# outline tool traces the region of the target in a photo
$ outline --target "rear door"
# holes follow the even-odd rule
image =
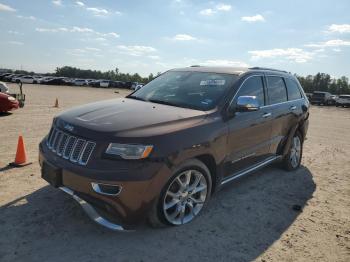
[[[272,111],[271,147],[270,149],[272,154],[276,154],[279,148],[279,145],[282,145],[287,137],[292,127],[297,124],[298,118],[302,114],[301,101],[302,96],[299,88],[297,84],[290,79],[275,75],[269,75],[266,77],[267,81],[268,104],[266,107]],[[286,88],[288,84],[289,89]]]
[[[271,124],[271,113],[269,109],[264,107],[266,103],[264,81],[263,75],[255,75],[253,76],[249,76],[243,83],[231,102],[231,106],[235,105],[239,96],[255,96],[257,97],[262,108],[256,111],[248,112],[236,112],[234,117],[228,121],[229,130],[228,139],[228,152],[227,167],[228,171],[226,173],[227,176],[233,176],[243,170],[267,158],[270,152]]]

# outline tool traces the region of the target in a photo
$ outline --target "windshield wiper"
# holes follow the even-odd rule
[[[126,97],[129,98],[142,101],[147,101],[147,100],[141,97],[131,95]]]
[[[153,103],[163,104],[164,105],[168,105],[172,106],[181,107],[180,105],[170,102],[161,100],[153,99],[148,99],[150,100],[146,100]]]
[[[148,99],[150,100],[145,100],[147,101],[160,104],[173,106],[182,108],[195,109],[185,104],[175,103],[161,100],[153,99]]]

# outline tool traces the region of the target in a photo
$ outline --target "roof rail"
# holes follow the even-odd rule
[[[189,67],[200,67],[200,65],[192,65]]]
[[[248,69],[257,70],[264,70],[275,71],[279,72],[288,73],[287,71],[270,68],[260,67],[252,67]]]

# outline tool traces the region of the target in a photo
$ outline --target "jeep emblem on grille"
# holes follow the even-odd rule
[[[74,130],[74,126],[73,126],[69,124],[65,124],[64,126],[64,130],[65,129],[71,132]]]

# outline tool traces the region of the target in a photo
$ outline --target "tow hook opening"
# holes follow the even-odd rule
[[[109,196],[115,196],[119,195],[122,189],[123,188],[119,185],[115,185],[102,183],[92,182],[91,184],[92,188],[96,193]]]

